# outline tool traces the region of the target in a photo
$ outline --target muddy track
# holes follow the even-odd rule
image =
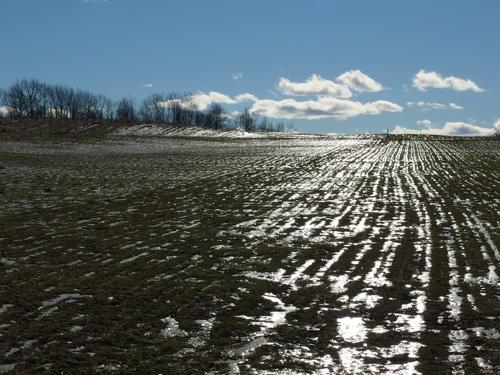
[[[400,374],[485,374],[500,372],[500,292],[498,284],[500,253],[500,149],[498,139],[481,139],[398,137],[360,137],[332,139],[212,140],[108,137],[100,140],[3,142],[0,146],[0,358],[0,372],[94,373],[245,374]]]

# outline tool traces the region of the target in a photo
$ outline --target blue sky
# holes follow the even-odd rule
[[[138,101],[153,92],[179,91],[205,94],[200,101],[220,100],[230,113],[249,106],[257,113],[290,119],[298,130],[309,132],[338,133],[379,132],[399,126],[399,132],[410,130],[465,133],[482,133],[477,127],[491,130],[500,116],[500,31],[498,24],[500,0],[426,0],[412,1],[390,0],[299,0],[295,1],[175,0],[164,1],[114,0],[1,0],[0,5],[2,45],[0,56],[0,87],[5,88],[19,78],[35,78],[52,83],[62,83],[105,94],[115,99],[130,95]],[[332,92],[339,86],[347,87],[351,95]],[[236,96],[249,93],[255,97],[237,100]],[[344,80],[337,78],[346,72],[351,72]],[[415,85],[414,79],[419,71],[423,71]]]

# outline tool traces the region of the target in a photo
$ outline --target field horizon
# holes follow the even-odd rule
[[[247,131],[240,127],[232,126],[219,129],[212,129],[202,126],[179,124],[165,124],[147,123],[140,121],[126,121],[115,119],[83,119],[79,120],[51,118],[32,119],[26,118],[16,119],[0,118],[0,139],[26,139],[40,137],[52,137],[57,136],[77,139],[88,137],[103,138],[117,136],[171,137],[202,138],[271,138],[316,137],[320,138],[337,137],[361,137],[366,136],[385,137],[389,139],[469,139],[498,139],[499,135],[458,135],[411,133],[405,134],[386,131],[380,132],[346,133],[325,133],[301,132],[292,128],[278,131],[261,131],[257,130]]]

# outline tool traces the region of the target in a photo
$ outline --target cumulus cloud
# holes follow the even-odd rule
[[[199,92],[191,96],[190,99],[197,105],[199,109],[204,110],[213,103],[224,104],[235,104],[238,102],[227,95],[214,91],[212,91],[207,94],[202,92]]]
[[[233,73],[232,75],[232,79],[235,80],[241,80],[239,79],[243,78],[243,73],[239,72],[240,73]]]
[[[238,103],[247,102],[253,102],[258,101],[258,98],[253,95],[249,93],[244,93],[232,98],[230,96],[214,91],[207,93],[199,92],[189,97],[189,101],[190,100],[197,105],[200,110],[204,110],[214,103],[223,104],[233,105]]]
[[[354,91],[361,92],[376,92],[381,91],[384,89],[383,85],[376,81],[372,78],[358,70],[350,70],[337,77],[336,81]]]
[[[453,103],[448,103],[448,104],[419,101],[420,102],[407,102],[407,106],[411,108],[419,108],[424,111],[429,110],[444,110],[448,109],[461,110],[465,109],[463,107],[457,104]]]
[[[153,86],[153,84],[151,83],[145,83],[141,85],[142,87],[147,88],[152,88]]]
[[[372,102],[362,103],[357,101],[347,100],[331,97],[320,97],[315,100],[297,101],[293,99],[273,100],[259,100],[254,103],[250,111],[257,114],[272,118],[297,119],[306,119],[310,120],[317,119],[330,118],[345,119],[361,115],[375,115],[384,112],[400,112],[404,109],[395,103],[381,100]]]
[[[252,94],[248,93],[244,93],[236,96],[235,99],[238,102],[243,102],[247,101],[254,102],[258,100],[258,98]]]
[[[434,127],[428,127],[424,129],[414,129],[397,126],[393,129],[392,134],[421,134],[434,135],[457,136],[490,136],[495,134],[495,128],[488,128],[480,127],[476,125],[462,122],[446,122],[442,128]]]
[[[420,70],[413,78],[413,85],[417,90],[421,91],[425,91],[429,88],[433,88],[444,89],[446,88],[451,89],[458,91],[464,91],[483,92],[484,90],[479,87],[476,83],[469,79],[462,79],[454,76],[444,77],[438,73],[434,71],[428,72],[424,70]]]
[[[286,78],[280,78],[277,86],[281,93],[290,96],[312,96],[317,98],[299,101],[293,98],[277,99],[260,99],[249,93],[243,93],[233,97],[214,91],[207,93],[199,92],[189,97],[188,101],[195,104],[200,110],[204,110],[214,103],[232,105],[247,102],[251,103],[250,112],[271,118],[292,119],[315,119],[330,118],[343,119],[363,115],[375,115],[385,112],[401,112],[404,108],[390,101],[380,100],[365,103],[348,99],[352,97],[351,89],[356,92],[379,91],[383,89],[382,85],[358,70],[350,70],[336,78],[337,82],[325,79],[318,75],[314,74],[304,82],[293,82]]]
[[[293,96],[327,96],[339,98],[349,98],[353,95],[348,87],[329,80],[325,79],[318,75],[314,74],[304,82],[293,82],[286,78],[282,77],[278,83],[278,88],[283,94]]]

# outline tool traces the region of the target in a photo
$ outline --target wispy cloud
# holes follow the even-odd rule
[[[108,0],[83,0],[84,3],[95,3],[104,2],[108,2]]]
[[[407,106],[411,108],[419,108],[423,111],[432,110],[444,110],[448,109],[461,110],[465,109],[463,107],[457,104],[453,103],[445,103],[423,102],[425,101],[414,102],[410,101],[412,102],[407,102]]]
[[[153,84],[151,83],[145,83],[141,85],[141,87],[146,88],[152,88],[153,86]]]
[[[280,97],[280,95],[278,93],[271,89],[267,89],[267,90],[272,96],[276,98]]]
[[[413,85],[417,90],[422,91],[426,91],[430,88],[443,89],[452,89],[456,91],[464,91],[483,92],[484,90],[478,86],[475,82],[469,79],[464,79],[453,76],[445,77],[434,71],[428,72],[424,70],[420,70],[413,78]]]
[[[236,80],[241,80],[239,79],[243,78],[243,73],[239,72],[240,73],[233,73],[232,75],[232,79],[238,81]]]

